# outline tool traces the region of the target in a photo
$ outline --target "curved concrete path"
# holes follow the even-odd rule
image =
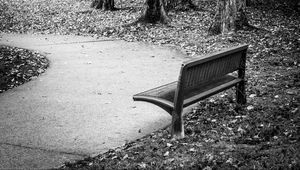
[[[38,78],[6,92],[0,94],[0,169],[9,169],[23,168],[27,169],[38,168],[51,168],[60,166],[66,161],[81,159],[86,156],[91,156],[101,153],[152,132],[169,124],[172,118],[163,110],[151,104],[132,101],[132,95],[156,86],[176,80],[179,72],[180,64],[187,58],[179,52],[169,49],[137,43],[130,43],[118,40],[98,39],[74,36],[32,35],[24,35],[2,34],[0,44],[8,45],[37,50],[47,56],[51,62],[50,68]]]

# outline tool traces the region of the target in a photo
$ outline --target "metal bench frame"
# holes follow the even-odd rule
[[[184,130],[182,114],[183,108],[188,106],[208,97],[235,86],[236,88],[236,96],[238,104],[246,104],[245,85],[245,76],[246,54],[248,45],[242,45],[237,47],[232,48],[212,54],[199,58],[185,62],[182,64],[179,76],[178,81],[167,84],[138,94],[133,96],[134,101],[144,101],[149,102],[158,106],[165,110],[172,115],[172,136],[176,138],[184,138]],[[237,71],[238,75],[237,77],[229,74]]]

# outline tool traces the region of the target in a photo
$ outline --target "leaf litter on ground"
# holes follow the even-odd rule
[[[45,71],[49,65],[49,60],[37,52],[19,48],[1,45],[0,46],[0,93],[8,90],[25,83],[33,79],[34,79]]]
[[[246,13],[251,24],[261,29],[246,29],[238,31],[234,34],[211,36],[206,33],[214,15],[215,1],[194,1],[202,10],[170,11],[169,15],[172,20],[171,24],[165,25],[158,24],[152,25],[139,24],[128,26],[123,26],[135,21],[140,15],[144,2],[135,0],[127,1],[116,1],[116,5],[120,10],[114,12],[89,9],[90,0],[55,0],[51,1],[41,0],[24,1],[20,0],[11,1],[7,0],[1,0],[0,31],[5,32],[45,34],[69,34],[99,37],[103,36],[131,41],[146,42],[178,49],[190,56],[194,57],[240,44],[245,43],[249,44],[246,73],[248,102],[246,106],[242,107],[237,106],[234,97],[234,90],[229,90],[198,103],[193,110],[184,116],[186,138],[179,140],[172,140],[168,129],[163,129],[131,142],[127,142],[121,147],[110,150],[95,157],[91,157],[75,162],[67,162],[60,169],[299,169],[300,165],[299,147],[300,107],[300,35],[300,21],[299,14],[287,6],[279,5],[272,7],[263,6],[247,7]]]

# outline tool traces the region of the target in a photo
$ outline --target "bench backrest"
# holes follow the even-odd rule
[[[236,47],[215,53],[196,59],[188,61],[182,64],[178,84],[177,90],[175,96],[175,104],[177,100],[183,100],[183,92],[194,88],[200,84],[206,82],[233,72],[238,70],[240,78],[244,78],[245,70],[246,50],[247,52],[248,45],[243,45]],[[184,101],[179,101],[179,104]]]

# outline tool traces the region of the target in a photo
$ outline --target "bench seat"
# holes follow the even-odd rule
[[[191,90],[185,92],[184,96],[183,107],[185,107],[195,103],[210,96],[232,87],[244,80],[230,75],[225,75],[225,76],[205,82],[200,84],[196,87],[191,89]],[[137,94],[133,96],[134,101],[144,101],[152,103],[160,107],[165,110],[170,114],[172,115],[172,111],[174,110],[174,104],[175,92],[177,88],[177,81],[170,83],[150,90]]]

